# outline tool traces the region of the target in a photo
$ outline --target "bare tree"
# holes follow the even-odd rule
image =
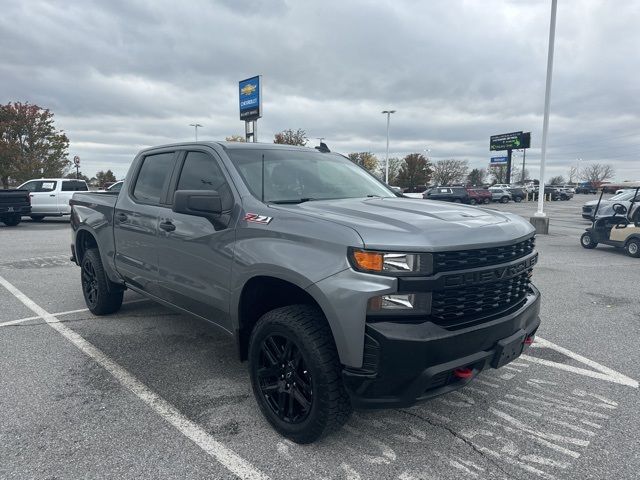
[[[353,162],[369,171],[373,174],[378,166],[379,162],[376,156],[370,152],[360,152],[358,153],[352,153],[348,154],[348,158]]]
[[[388,185],[396,185],[397,183],[398,174],[403,163],[402,159],[396,157],[392,157],[387,161],[389,162],[388,171]],[[375,173],[376,176],[384,182],[385,176],[385,162],[381,160],[378,164],[378,168]]]
[[[551,177],[548,182],[549,185],[563,185],[565,182],[565,180],[563,176],[553,176],[555,177]]]
[[[464,160],[447,159],[436,162],[433,173],[433,182],[437,185],[449,185],[455,183],[460,183],[464,181],[468,172],[468,161]]]
[[[568,181],[570,184],[574,184],[578,178],[578,168],[575,166],[570,166],[568,173]]]
[[[291,128],[275,134],[274,139],[274,143],[279,144],[284,144],[301,146],[305,146],[308,141],[308,137],[306,136],[306,132],[302,129],[292,130]]]
[[[504,184],[506,181],[506,177],[507,169],[506,165],[499,165],[501,166],[492,167],[491,170],[491,175],[493,178],[493,184]]]
[[[580,172],[580,179],[594,184],[600,183],[610,179],[615,175],[615,171],[611,165],[605,164],[596,163],[585,166]]]
[[[530,175],[529,171],[525,167],[524,172],[524,176],[522,169],[517,169],[514,173],[513,178],[516,183],[523,183],[528,179]]]

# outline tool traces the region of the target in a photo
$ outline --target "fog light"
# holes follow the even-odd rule
[[[368,304],[368,314],[389,315],[397,314],[408,315],[429,315],[431,306],[431,292],[427,293],[389,294],[370,298]]]

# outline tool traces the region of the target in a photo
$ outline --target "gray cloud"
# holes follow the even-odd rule
[[[192,139],[191,122],[203,123],[202,137],[218,139],[244,132],[237,111],[237,81],[257,73],[264,75],[265,117],[259,121],[259,139],[270,142],[274,133],[285,128],[304,128],[311,137],[325,137],[332,148],[345,152],[369,150],[383,157],[386,125],[380,110],[392,106],[391,153],[397,156],[429,148],[433,158],[468,158],[474,167],[487,165],[489,135],[518,130],[532,131],[533,148],[526,155],[533,174],[539,161],[549,16],[549,1],[463,1],[313,2],[232,0],[179,3],[165,1],[57,2],[15,2],[0,0],[0,83],[0,101],[29,101],[53,109],[59,126],[71,136],[71,153],[81,155],[86,173],[110,167],[122,177],[136,151],[145,146]],[[640,3],[632,1],[560,1],[558,16],[549,144],[549,175],[566,174],[570,163],[598,161],[614,164],[618,179],[640,179],[640,87],[638,66]]]

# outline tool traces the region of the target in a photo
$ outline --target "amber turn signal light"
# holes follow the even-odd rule
[[[373,271],[379,272],[383,270],[384,257],[382,253],[365,251],[359,250],[353,250],[353,259],[357,267],[362,270]]]

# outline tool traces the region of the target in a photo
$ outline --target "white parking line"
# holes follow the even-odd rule
[[[254,479],[265,480],[269,478],[237,454],[216,440],[199,426],[184,415],[172,405],[146,386],[122,367],[81,336],[67,327],[57,319],[55,315],[49,313],[30,299],[7,280],[0,276],[0,284],[40,318],[42,318],[54,329],[84,353],[105,369],[125,387],[133,393],[161,417],[235,475],[243,479]]]
[[[13,325],[22,323],[27,321],[41,319],[41,316],[32,316],[10,321],[0,323],[0,327]],[[50,314],[57,317],[71,314],[85,312],[89,310],[87,307],[82,309],[78,309]],[[128,305],[141,302],[148,301],[146,298],[139,299],[123,302],[123,305]]]

